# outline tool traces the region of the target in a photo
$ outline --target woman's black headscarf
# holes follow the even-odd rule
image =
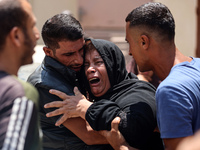
[[[125,66],[125,59],[123,54],[119,48],[113,43],[105,40],[97,39],[91,39],[91,41],[94,46],[102,58],[105,64],[109,78],[111,85],[111,87],[117,84],[126,78],[127,78],[128,74],[128,73]]]
[[[86,41],[90,40],[97,51],[102,58],[106,67],[107,72],[111,86],[111,87],[106,94],[106,97],[110,96],[108,95],[109,91],[113,91],[111,90],[117,86],[120,82],[131,77],[132,78],[138,78],[133,74],[131,74],[131,75],[127,72],[125,64],[125,58],[121,50],[113,43],[112,42],[101,39],[87,39]],[[87,87],[85,87],[89,93],[90,97],[94,98],[97,100],[101,98],[95,98],[91,92],[90,93],[90,88],[87,80],[85,76],[84,67],[82,69],[82,78],[84,75],[84,85]],[[85,54],[84,57],[85,59]],[[105,97],[104,95],[103,97]],[[101,97],[102,99],[102,96]]]

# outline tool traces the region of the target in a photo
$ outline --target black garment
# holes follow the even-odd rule
[[[51,89],[56,89],[66,93],[68,95],[74,95],[73,91],[74,87],[74,86],[78,86],[78,80],[76,79],[76,75],[75,71],[72,70],[50,57],[46,56],[41,66],[40,66],[32,73],[28,79],[28,82],[32,83],[38,90],[40,95],[40,109],[41,125],[43,133],[43,146],[44,150],[54,150],[52,149],[61,150],[59,149],[66,150],[83,150],[101,149],[103,150],[105,145],[97,146],[89,146],[87,145],[69,130],[66,127],[62,126],[59,127],[55,126],[56,121],[58,120],[60,116],[53,117],[49,118],[46,117],[46,113],[55,110],[54,108],[50,109],[45,109],[44,106],[47,103],[58,100],[62,100],[60,98],[56,96],[49,93],[50,88]]]
[[[120,116],[121,120],[119,127],[120,132],[122,133],[128,143],[132,146],[136,148],[150,150],[163,150],[163,145],[158,133],[153,132],[157,125],[156,120],[156,113],[155,92],[155,88],[151,84],[137,79],[136,75],[127,72],[125,65],[124,57],[121,51],[117,46],[110,42],[103,40],[98,40],[91,39],[92,43],[96,48],[105,63],[111,85],[111,87],[106,94],[100,97],[93,97],[95,102],[91,105],[87,111],[86,115],[86,119],[94,130],[110,130],[112,121],[116,116]],[[87,88],[89,91],[89,87],[87,83]]]
[[[0,149],[13,150],[21,149],[22,150],[42,150],[41,142],[41,138],[39,133],[40,129],[39,123],[38,104],[38,100],[39,96],[37,90],[31,85],[27,83],[20,80],[15,76],[8,74],[4,71],[0,71],[0,128]]]

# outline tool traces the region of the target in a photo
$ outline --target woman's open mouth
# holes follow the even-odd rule
[[[100,79],[95,77],[90,79],[89,78],[89,83],[92,84],[96,84],[101,81],[100,80]]]

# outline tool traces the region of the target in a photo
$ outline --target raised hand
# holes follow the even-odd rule
[[[117,118],[114,118],[111,124],[111,129],[110,131],[102,130],[104,131],[99,131],[100,134],[104,136],[112,147],[116,150],[138,150],[134,148],[129,146],[127,142],[125,140],[123,136],[120,132],[118,128],[120,122],[120,118],[119,117],[115,117]]]
[[[74,96],[70,96],[60,91],[52,89],[49,91],[50,93],[55,95],[61,98],[64,101],[56,101],[48,103],[44,105],[44,108],[52,108],[54,107],[59,108],[55,110],[46,114],[47,117],[51,117],[63,114],[63,116],[57,121],[55,125],[58,126],[60,125],[69,118],[79,117],[83,117],[81,118],[85,119],[85,114],[87,110],[92,103],[87,100],[84,95],[82,95],[79,91],[77,87],[75,87],[74,90],[75,95]]]

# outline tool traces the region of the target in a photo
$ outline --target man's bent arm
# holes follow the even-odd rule
[[[178,145],[183,139],[187,138],[188,137],[184,137],[182,138],[171,138],[163,139],[165,147],[165,150],[176,150],[176,149]]]
[[[99,131],[94,131],[89,125],[86,121],[79,117],[80,118],[71,118],[66,120],[63,124],[63,125],[71,131],[77,136],[85,143],[88,145],[105,144],[109,144],[104,136],[101,135],[97,132]]]

